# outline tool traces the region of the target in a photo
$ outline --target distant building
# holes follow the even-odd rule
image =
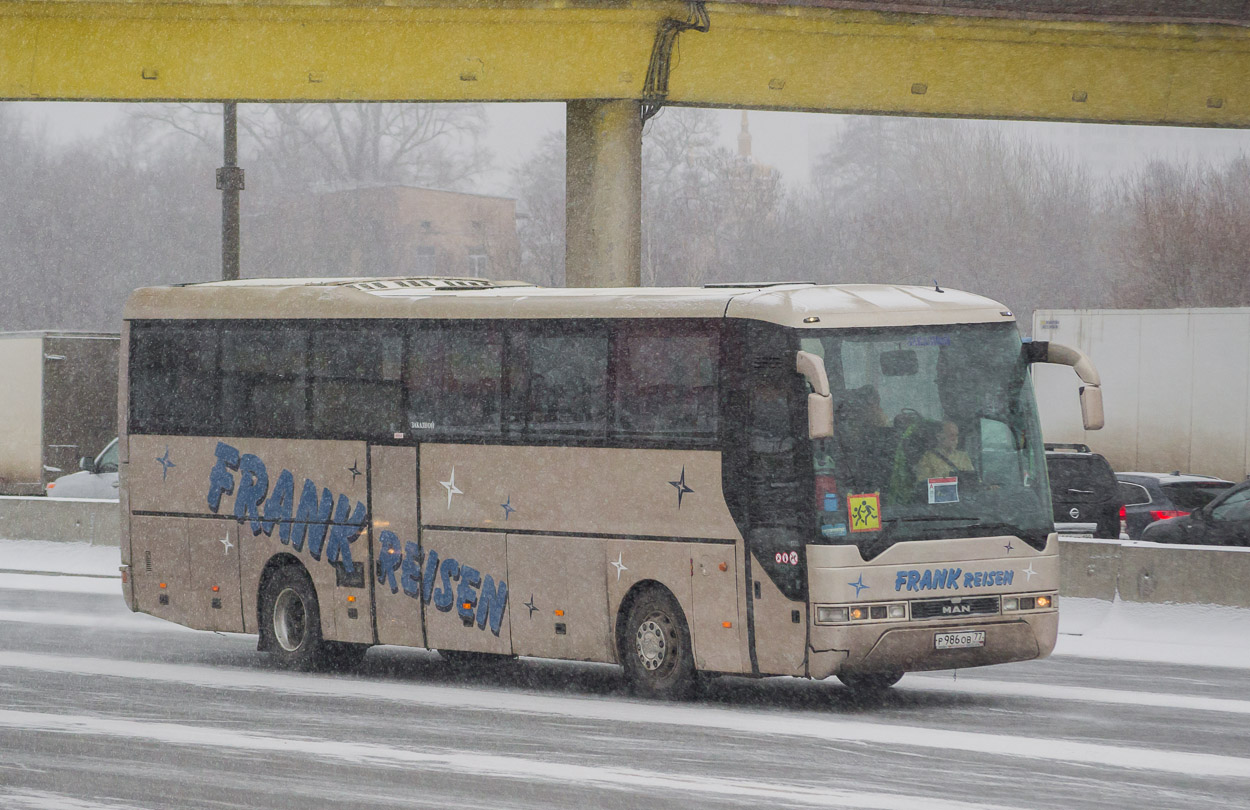
[[[347,189],[301,196],[251,218],[242,245],[246,276],[283,275],[434,275],[509,278],[516,273],[520,250],[516,227],[516,203],[515,199],[398,185]]]

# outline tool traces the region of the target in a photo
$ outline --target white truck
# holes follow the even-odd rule
[[[1106,457],[1116,471],[1179,472],[1216,476],[1237,482],[1250,475],[1250,307],[1156,310],[1037,310],[1033,319],[1033,338],[1040,341],[1051,340],[1077,348],[1089,355],[1101,374],[1106,427],[1094,435],[1083,430],[1080,411],[1071,395],[1072,370],[1055,366],[1033,366],[1033,371],[1045,441],[1057,443],[1083,443]]]
[[[118,334],[64,331],[0,332],[0,495],[44,495],[48,481],[79,469],[82,457],[93,459],[117,434]]]

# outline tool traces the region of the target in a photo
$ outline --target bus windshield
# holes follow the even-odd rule
[[[834,437],[814,440],[813,456],[818,534],[815,542],[857,545],[867,560],[897,542],[988,535],[1014,536],[1040,550],[1053,527],[1044,451],[1029,372],[1014,323],[999,323],[825,331],[803,336],[802,348],[824,359],[834,403]]]

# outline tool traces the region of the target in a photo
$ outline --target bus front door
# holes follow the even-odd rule
[[[421,576],[423,558],[419,544],[419,512],[417,494],[417,460],[415,447],[372,446],[370,450],[371,542],[377,562],[373,571],[374,581],[376,634],[378,643],[408,646],[426,646],[424,627]]]

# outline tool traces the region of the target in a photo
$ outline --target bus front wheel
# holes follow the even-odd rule
[[[652,589],[643,592],[635,599],[626,616],[621,641],[622,664],[636,692],[649,697],[677,699],[690,695],[695,687],[695,672],[689,631],[679,606],[674,598],[664,590]]]
[[[897,683],[903,676],[904,672],[885,672],[883,673],[841,673],[837,676],[845,686],[854,692],[864,694],[875,694],[883,692]]]

